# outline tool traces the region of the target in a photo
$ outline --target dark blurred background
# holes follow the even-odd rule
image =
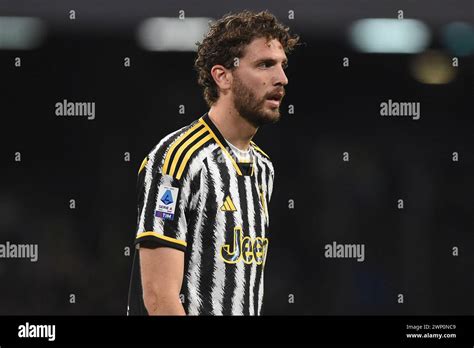
[[[283,116],[280,123],[260,129],[254,141],[271,156],[277,173],[270,211],[270,241],[265,280],[265,314],[353,315],[357,314],[416,315],[474,314],[474,196],[473,123],[474,69],[474,4],[473,0],[443,1],[306,0],[302,1],[221,2],[215,1],[97,1],[88,3],[72,0],[49,2],[0,0],[0,108],[1,122],[0,242],[39,244],[39,260],[35,263],[22,259],[0,259],[0,314],[125,314],[131,261],[125,249],[132,246],[136,220],[136,173],[143,158],[164,135],[195,120],[207,111],[193,68],[195,53],[189,43],[200,39],[208,20],[217,19],[229,11],[269,9],[306,42],[289,57],[287,95],[281,108]],[[365,261],[324,258],[324,246],[331,242],[365,244]],[[95,119],[55,116],[55,103],[64,101],[95,102]],[[389,101],[420,102],[421,118],[380,116],[380,103]],[[404,199],[404,209],[397,209],[398,199]],[[343,152],[349,152],[350,161],[343,161]],[[21,153],[21,162],[14,161],[16,152]],[[453,256],[453,247],[459,247],[459,256]],[[398,294],[404,295],[404,304],[398,303]],[[76,209],[70,209],[70,200],[75,199]],[[453,152],[458,152],[459,160],[453,162]]]

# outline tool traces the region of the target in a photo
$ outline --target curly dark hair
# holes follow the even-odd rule
[[[289,28],[280,23],[274,15],[267,11],[262,11],[258,13],[247,10],[243,11],[235,14],[230,13],[226,14],[222,18],[210,25],[210,29],[206,36],[201,43],[197,42],[198,47],[197,52],[197,57],[195,61],[194,66],[198,73],[198,82],[204,89],[204,97],[209,107],[219,98],[219,90],[211,74],[211,68],[215,65],[219,64],[228,69],[234,69],[234,59],[243,57],[245,47],[257,38],[276,39],[282,44],[285,53],[290,53],[295,47],[300,39],[298,35],[293,35],[289,33]]]

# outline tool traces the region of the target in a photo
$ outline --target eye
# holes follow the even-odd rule
[[[269,62],[261,62],[259,65],[259,67],[267,68],[271,67],[272,64]]]

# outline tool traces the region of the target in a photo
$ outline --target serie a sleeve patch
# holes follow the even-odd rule
[[[163,185],[159,187],[157,209],[155,212],[155,217],[160,218],[164,220],[173,220],[174,218],[176,203],[178,199],[179,188],[174,187],[170,186]]]

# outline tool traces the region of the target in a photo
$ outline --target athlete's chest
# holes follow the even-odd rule
[[[206,196],[206,205],[208,213],[214,212],[217,220],[231,220],[236,225],[244,227],[251,230],[252,234],[257,234],[264,233],[265,227],[269,224],[268,207],[268,186],[267,177],[263,171],[266,168],[256,159],[245,166],[249,167],[244,171],[243,165],[240,172],[234,168],[235,164],[231,163],[225,158],[223,159],[215,157],[207,162],[204,178],[202,178],[205,188],[202,193]]]
[[[207,197],[205,215],[207,219],[213,219],[213,247],[217,252],[216,257],[228,264],[236,264],[241,262],[247,264],[255,263],[259,265],[264,262],[268,243],[268,227],[269,223],[267,199],[268,195],[267,189],[268,185],[257,160],[252,163],[251,175],[241,175],[228,163],[216,161],[209,163],[204,180],[206,184],[202,194]],[[211,233],[211,231],[203,231],[203,233]]]

